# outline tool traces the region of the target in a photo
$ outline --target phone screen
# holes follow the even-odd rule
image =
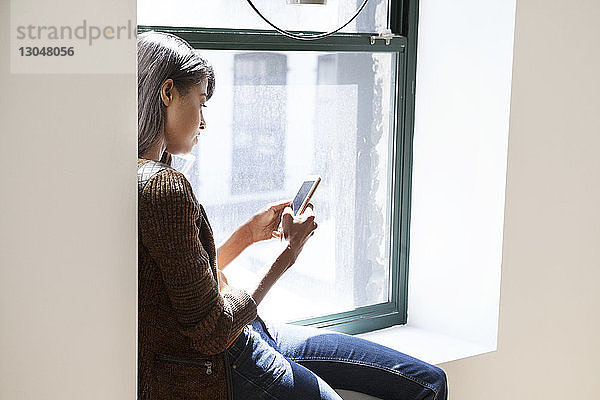
[[[305,181],[298,192],[292,203],[292,209],[295,216],[298,212],[304,201],[304,200],[309,193],[314,183],[314,181]]]

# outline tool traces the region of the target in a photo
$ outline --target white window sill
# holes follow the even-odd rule
[[[438,364],[494,351],[496,350],[496,346],[485,346],[455,338],[426,329],[408,325],[397,325],[387,328],[358,335],[357,336],[391,348],[432,364]],[[345,390],[336,390],[344,400],[380,400],[377,398],[361,393]]]
[[[357,336],[388,347],[422,360],[431,364],[438,364],[486,353],[497,350],[495,346],[485,346],[460,339],[455,338],[429,330],[408,325],[398,325],[380,330],[357,335]]]

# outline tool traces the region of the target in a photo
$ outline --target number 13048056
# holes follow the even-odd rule
[[[21,56],[74,56],[74,47],[53,47],[49,46],[47,47],[21,47],[17,50],[19,50]]]

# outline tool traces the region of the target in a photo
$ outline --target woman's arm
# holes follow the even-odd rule
[[[221,293],[206,251],[198,237],[205,223],[189,182],[182,174],[172,169],[166,169],[150,179],[139,198],[139,224],[141,240],[159,269],[172,307],[181,326],[181,332],[190,338],[195,349],[206,354],[216,354],[224,351],[227,345],[244,326],[256,317],[256,303],[250,295],[243,291],[228,287]]]
[[[292,216],[292,211],[289,206],[280,211],[281,206],[286,206],[289,202],[276,204],[266,208],[267,210],[273,207],[277,216],[277,221],[281,220],[283,239],[287,241],[286,247],[260,280],[257,286],[252,292],[252,296],[257,305],[262,301],[268,292],[282,275],[294,264],[305,243],[317,227],[317,225],[314,221],[315,218],[312,204],[311,203],[304,213],[296,217]],[[225,281],[224,287],[228,288]]]
[[[253,243],[246,224],[243,224],[232,234],[233,235],[217,248],[217,264],[219,269],[222,270],[244,250]]]
[[[304,245],[308,239],[313,235],[317,225],[314,221],[313,205],[309,204],[309,206],[304,213],[296,217],[292,216],[292,208],[286,207],[282,217],[283,238],[288,241],[288,245],[261,279],[256,288],[252,293],[252,296],[257,305],[263,300],[267,293],[281,276],[294,264]]]
[[[244,250],[250,245],[259,241],[270,239],[278,234],[276,232],[279,226],[284,208],[290,204],[290,201],[285,201],[269,204],[237,229],[228,240],[223,243],[217,250],[217,264],[219,269],[222,270]]]

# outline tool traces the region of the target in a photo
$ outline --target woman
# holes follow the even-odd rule
[[[440,369],[385,347],[348,335],[303,327],[283,325],[268,325],[257,316],[256,308],[273,285],[294,263],[303,246],[317,227],[311,206],[299,217],[292,217],[289,201],[271,205],[251,218],[217,249],[205,211],[196,199],[189,183],[183,175],[170,167],[170,155],[189,153],[206,124],[202,112],[203,105],[212,97],[215,85],[213,69],[183,40],[170,34],[148,32],[138,36],[138,135],[139,245],[139,399],[341,399],[331,387],[358,391],[385,399],[446,399],[446,376]],[[287,246],[267,271],[256,288],[250,293],[230,287],[220,271],[250,244],[273,237],[280,223]]]

